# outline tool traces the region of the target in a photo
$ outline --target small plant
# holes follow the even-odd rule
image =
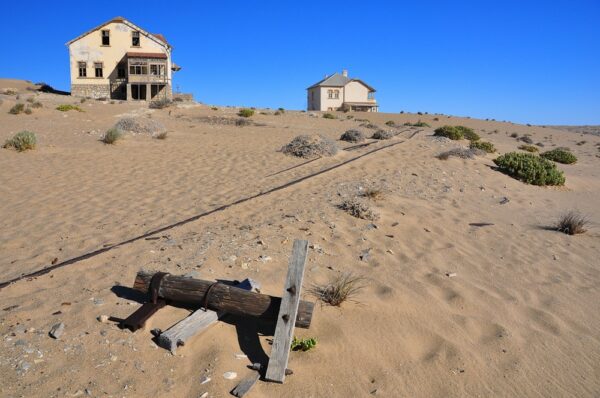
[[[249,120],[245,118],[239,118],[235,120],[235,125],[239,127],[242,127],[247,126],[252,124],[253,123]]]
[[[377,201],[383,199],[384,195],[383,190],[382,190],[378,188],[371,187],[366,189],[362,192],[362,196],[371,200]]]
[[[324,113],[322,117],[326,119],[335,119],[338,118],[334,115],[330,113]]]
[[[480,149],[486,152],[487,153],[492,153],[496,152],[496,148],[494,146],[491,142],[481,141],[471,141],[470,145],[468,146],[472,149]]]
[[[585,233],[586,231],[585,227],[589,224],[589,220],[578,212],[573,210],[571,210],[561,216],[557,223],[555,227],[557,231],[559,231],[569,235],[573,235]]]
[[[279,112],[284,113],[285,113],[285,109],[283,107],[279,107],[278,110]]]
[[[539,151],[539,150],[536,146],[524,144],[525,145],[521,145],[517,148],[528,152],[535,153]]]
[[[20,131],[11,138],[12,139],[7,140],[3,146],[5,148],[15,148],[18,152],[22,152],[27,150],[31,150],[35,149],[36,144],[37,140],[35,133],[28,131]]]
[[[66,112],[71,110],[75,110],[79,112],[83,112],[83,110],[79,107],[75,105],[69,104],[64,104],[57,106],[56,110],[63,111],[61,112]]]
[[[3,93],[3,94],[8,95],[17,95],[17,92],[15,90],[9,89],[5,89]]]
[[[433,121],[439,121],[439,119],[440,118],[437,117],[433,118]]]
[[[31,104],[31,108],[42,108],[43,106],[41,102],[37,101],[36,101]]]
[[[477,133],[475,133],[473,129],[463,126],[454,126],[460,131],[462,131],[464,138],[470,141],[477,141],[481,138],[480,137]]]
[[[294,337],[291,343],[290,351],[308,351],[316,346],[317,342],[316,338],[312,338],[300,339]]]
[[[381,129],[382,130],[379,130],[374,133],[371,138],[381,140],[389,139],[393,137],[394,135],[394,133],[393,132]]]
[[[417,121],[419,122],[413,123],[408,122],[404,123],[404,126],[421,127],[431,127],[429,124],[420,120]]]
[[[153,138],[161,140],[165,140],[167,137],[167,131],[166,131],[159,133],[153,136]]]
[[[362,219],[374,221],[374,220],[378,219],[378,215],[371,210],[369,206],[364,203],[353,198],[343,201],[338,207],[354,217]]]
[[[464,138],[464,133],[462,130],[458,129],[454,126],[445,125],[434,130],[434,136],[442,136],[448,138],[452,140],[460,140]]]
[[[577,158],[574,154],[567,150],[560,148],[558,148],[553,150],[542,153],[540,156],[546,159],[556,162],[564,164],[573,164],[577,162]]]
[[[172,101],[166,98],[160,98],[162,99],[155,100],[150,102],[149,107],[149,108],[154,109],[163,109],[169,107],[172,103]]]
[[[517,139],[519,140],[526,143],[527,144],[533,144],[533,139],[529,136],[526,135],[519,138]]]
[[[479,149],[475,148],[465,148],[462,147],[458,148],[454,148],[450,150],[441,153],[436,157],[441,160],[446,160],[451,157],[455,157],[463,159],[473,159],[477,156],[483,155],[485,154],[484,150]]]
[[[514,138],[518,138],[519,137],[518,133],[514,132],[510,134],[510,137]]]
[[[530,153],[523,153],[511,152],[500,156],[493,162],[498,166],[498,170],[514,178],[529,184],[542,186],[549,185],[564,185],[565,179],[563,172],[558,169],[555,164],[548,160],[534,155]]]
[[[331,156],[336,154],[338,150],[337,144],[333,141],[326,137],[321,135],[301,135],[296,137],[288,144],[284,146],[281,150],[284,154],[290,155],[298,157],[309,158],[323,156]]]
[[[216,111],[220,108],[217,108],[219,107],[213,106],[212,105],[211,110]]]
[[[16,115],[24,112],[25,108],[25,104],[21,103],[16,103],[9,111],[9,113],[12,114]]]
[[[254,110],[252,109],[243,108],[238,112],[238,116],[246,118],[248,118],[254,115]]]
[[[26,107],[24,111],[25,114],[29,115],[33,113],[32,109],[30,107]]]
[[[86,102],[86,98],[85,97],[80,99],[80,103],[82,104]]]
[[[119,129],[114,127],[110,129],[102,136],[101,141],[106,144],[115,144],[118,140],[122,139],[123,135],[122,131]]]
[[[364,134],[360,131],[352,129],[345,131],[342,135],[341,134],[340,140],[348,142],[361,142],[365,140],[365,138]]]
[[[366,278],[362,276],[358,276],[351,273],[345,273],[335,277],[328,283],[324,285],[313,285],[309,290],[309,292],[323,302],[332,306],[340,306],[343,302],[353,298],[363,289],[365,288],[366,282]]]
[[[386,122],[385,125],[392,127],[394,127],[396,125],[394,121],[390,120]]]

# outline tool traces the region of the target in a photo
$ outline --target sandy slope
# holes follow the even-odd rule
[[[433,126],[409,138],[416,129],[406,129],[392,140],[404,142],[298,184],[159,234],[160,240],[140,240],[32,280],[18,282],[0,291],[1,308],[19,307],[0,311],[0,396],[79,396],[88,388],[91,396],[196,397],[207,390],[211,397],[226,397],[236,383],[221,377],[226,370],[245,376],[247,363],[267,358],[271,330],[253,322],[233,319],[216,325],[173,356],[151,343],[150,328],[166,328],[187,313],[171,307],[160,312],[146,329],[133,334],[95,320],[100,313],[126,317],[138,303],[119,296],[141,267],[181,274],[195,270],[204,279],[259,279],[266,294],[280,295],[293,238],[305,238],[317,246],[309,252],[305,288],[348,270],[368,277],[368,285],[355,302],[337,308],[317,306],[310,330],[296,330],[299,337],[316,336],[319,342],[315,351],[291,354],[290,366],[294,371],[283,386],[259,382],[250,397],[330,397],[365,396],[452,397],[469,396],[592,397],[600,395],[599,238],[600,198],[599,137],[546,128],[433,115],[355,114],[383,127],[385,122],[427,121]],[[293,111],[282,116],[256,115],[252,119],[263,126],[240,127],[206,123],[205,116],[235,117],[234,108],[181,107],[152,111],[133,104],[83,103],[84,113],[54,111],[56,104],[76,102],[72,98],[40,93],[44,107],[29,115],[8,115],[16,97],[0,95],[0,141],[25,128],[38,132],[39,149],[24,153],[0,149],[0,281],[103,247],[116,243],[318,171],[389,143],[383,142],[283,171],[304,162],[276,151],[298,134],[319,132],[334,138],[361,123],[353,120],[328,120]],[[431,129],[446,123],[471,126],[505,153],[520,145],[509,133],[529,134],[547,147],[569,146],[580,159],[576,165],[560,166],[568,180],[565,188],[543,188],[525,185],[491,169],[493,155],[473,160],[438,160],[433,156],[458,144],[431,139]],[[97,140],[122,114],[148,114],[168,126],[169,136],[164,142],[144,136],[130,136],[116,146],[105,146]],[[338,210],[337,204],[368,186],[380,187],[386,194],[372,205],[380,215],[375,228]],[[578,208],[594,221],[587,235],[572,237],[546,229],[563,210]],[[57,321],[66,323],[65,336],[57,342],[46,335]],[[3,80],[0,87],[17,87],[22,98],[32,95],[22,83]],[[201,386],[199,379],[208,373],[213,381]],[[361,261],[358,255],[371,248],[369,260]],[[480,221],[495,224],[484,227],[469,226]],[[234,358],[243,351],[249,360]]]

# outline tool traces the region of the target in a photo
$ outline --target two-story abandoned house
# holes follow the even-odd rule
[[[330,76],[327,76],[322,80],[307,88],[307,110],[324,111],[349,110],[359,111],[374,112],[378,112],[378,105],[375,99],[374,94],[376,90],[359,79],[349,78],[347,70],[343,70],[342,74],[336,73]]]
[[[180,69],[171,60],[172,48],[162,34],[152,34],[121,17],[117,17],[86,32],[67,43],[69,50],[71,78],[71,94],[75,96],[127,100],[152,100],[172,97],[172,72]]]

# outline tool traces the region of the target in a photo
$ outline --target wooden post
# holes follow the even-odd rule
[[[295,240],[290,261],[277,321],[270,358],[265,378],[268,380],[283,383],[285,378],[285,372],[289,358],[291,342],[293,336],[294,324],[292,320],[296,318],[298,312],[300,301],[300,296],[307,253],[308,241],[304,240]]]
[[[223,284],[215,284],[214,282],[171,275],[166,275],[161,281],[158,291],[159,297],[169,301],[200,307],[206,305],[207,309],[215,311],[222,311],[236,315],[256,317],[276,321],[282,299],[278,297],[255,293]],[[294,318],[296,327],[306,328],[310,326],[314,304],[306,301],[300,301],[297,313]],[[141,271],[137,274],[133,289],[147,293],[154,272]]]
[[[177,323],[164,332],[162,332],[158,338],[158,342],[160,346],[169,350],[175,355],[177,347],[182,346],[186,343],[188,339],[208,328],[219,320],[219,319],[226,314],[224,311],[217,312],[210,310],[198,309],[186,318]],[[246,279],[234,287],[250,291],[255,291],[260,289],[259,283],[251,279]]]

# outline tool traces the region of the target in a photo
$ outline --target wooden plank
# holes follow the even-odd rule
[[[204,305],[207,291],[211,288],[207,303],[207,308],[216,311],[223,311],[235,315],[247,316],[276,321],[282,298],[252,292],[223,284],[213,284],[215,282],[173,275],[166,275],[161,281],[158,291],[159,297],[172,302],[200,307]],[[296,327],[309,328],[315,303],[301,300],[296,318]],[[137,273],[133,288],[144,293],[148,291],[150,281],[155,272],[141,271]]]
[[[158,342],[160,346],[169,350],[175,355],[177,347],[182,346],[192,337],[216,323],[220,318],[226,314],[224,311],[217,312],[210,310],[205,311],[201,309],[196,311],[167,330],[159,335]],[[251,279],[245,279],[235,287],[250,291],[255,291],[260,290],[260,285],[255,281]]]
[[[260,372],[255,371],[240,381],[240,382],[231,392],[231,394],[239,398],[243,397],[247,393],[250,391],[250,390],[260,378]]]
[[[293,336],[294,324],[291,320],[296,319],[300,301],[300,296],[307,253],[308,241],[304,240],[295,240],[293,246],[292,255],[291,255],[283,294],[276,325],[272,348],[265,379],[276,382],[283,383],[285,378],[285,372],[289,358],[291,341]]]

